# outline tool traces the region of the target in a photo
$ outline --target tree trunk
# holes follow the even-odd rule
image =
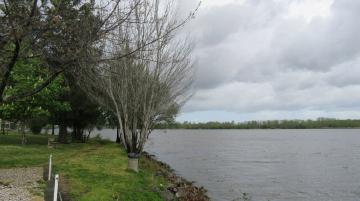
[[[130,158],[129,156],[128,161],[128,167],[127,169],[131,171],[138,172],[139,170],[139,164],[138,166],[139,162],[139,158]]]
[[[67,134],[68,136],[67,130],[67,126],[64,124],[60,124],[59,127],[59,138],[58,140],[59,142],[64,144],[67,143]]]
[[[88,142],[90,138],[91,133],[91,129],[90,131],[89,129],[88,134],[86,138],[84,143]]]
[[[5,136],[5,121],[2,121],[1,126],[3,136],[4,134]]]
[[[22,134],[22,145],[26,145],[27,140],[26,139],[26,135],[24,131]]]
[[[22,141],[22,145],[25,145],[26,143],[26,138],[25,127],[25,123],[22,122],[21,125],[21,129]]]
[[[55,126],[56,125],[52,124],[52,135],[55,135]]]
[[[121,143],[120,132],[119,134],[119,129],[118,126],[116,130],[117,132],[116,143],[120,144]]]
[[[74,128],[73,131],[74,139],[78,142],[84,142],[84,136],[83,129],[78,126],[74,125],[73,128]]]

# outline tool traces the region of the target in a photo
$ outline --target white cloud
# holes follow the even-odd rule
[[[331,7],[334,1],[335,0],[301,0],[299,1],[291,1],[288,12],[287,17],[290,18],[305,18],[307,22],[310,22],[313,18],[318,17],[327,17],[331,16]]]

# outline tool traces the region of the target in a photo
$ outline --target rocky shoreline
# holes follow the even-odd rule
[[[182,201],[210,201],[210,199],[207,195],[207,190],[202,187],[198,187],[194,185],[194,182],[190,182],[183,178],[175,174],[173,169],[168,165],[156,159],[156,157],[144,151],[143,155],[146,159],[153,163],[155,163],[161,168],[157,171],[155,176],[163,176],[169,181],[170,185],[165,187],[162,189],[153,189],[159,191],[163,198],[167,201],[173,201],[177,200]]]

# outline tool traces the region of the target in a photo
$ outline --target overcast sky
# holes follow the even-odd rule
[[[182,110],[179,121],[238,121],[276,119],[313,119],[319,117],[352,118],[360,118],[360,0],[204,0],[196,18],[185,28],[190,32],[197,42],[197,46],[193,54],[197,57],[195,85],[195,93]],[[185,13],[197,5],[197,0],[181,0],[180,10]]]

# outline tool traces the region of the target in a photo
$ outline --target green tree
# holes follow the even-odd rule
[[[127,7],[120,3],[121,0],[110,0],[108,5],[95,6],[97,2],[93,0],[12,0],[0,0],[0,102],[9,102],[33,95],[44,89],[60,75],[65,72],[70,73],[74,73],[74,68],[73,64],[78,60],[82,60],[92,62],[91,59],[86,59],[86,52],[100,40],[107,37],[111,31],[115,30],[118,24],[126,18],[117,20],[114,17],[114,11],[122,7]],[[31,57],[40,57],[46,60],[47,66],[51,71],[51,75],[45,79],[37,87],[19,94],[5,98],[5,90],[8,86],[11,75],[17,62]],[[126,12],[132,12],[132,8],[128,8],[123,14],[127,17]]]
[[[104,118],[103,113],[100,107],[96,104],[89,100],[83,91],[74,85],[70,93],[69,100],[71,107],[71,111],[69,115],[69,119],[70,127],[72,127],[73,133],[73,139],[79,142],[86,142],[86,139],[88,139],[92,130],[96,127],[100,127],[101,122],[103,122],[102,118]],[[89,131],[86,136],[85,130]]]
[[[34,119],[47,118],[50,116],[50,110],[55,107],[64,110],[69,110],[69,104],[64,102],[59,101],[58,97],[66,89],[62,86],[64,81],[62,77],[58,77],[46,88],[32,97],[28,97],[9,103],[2,103],[0,107],[0,115],[2,119],[18,122],[20,124],[23,136],[23,144],[26,144],[25,131],[25,127],[31,123]],[[31,58],[33,59],[22,60],[18,61],[14,67],[13,71],[10,76],[9,83],[5,90],[5,97],[9,97],[16,96],[23,93],[23,92],[35,89],[51,73],[45,69],[44,71],[43,62],[38,58]]]

